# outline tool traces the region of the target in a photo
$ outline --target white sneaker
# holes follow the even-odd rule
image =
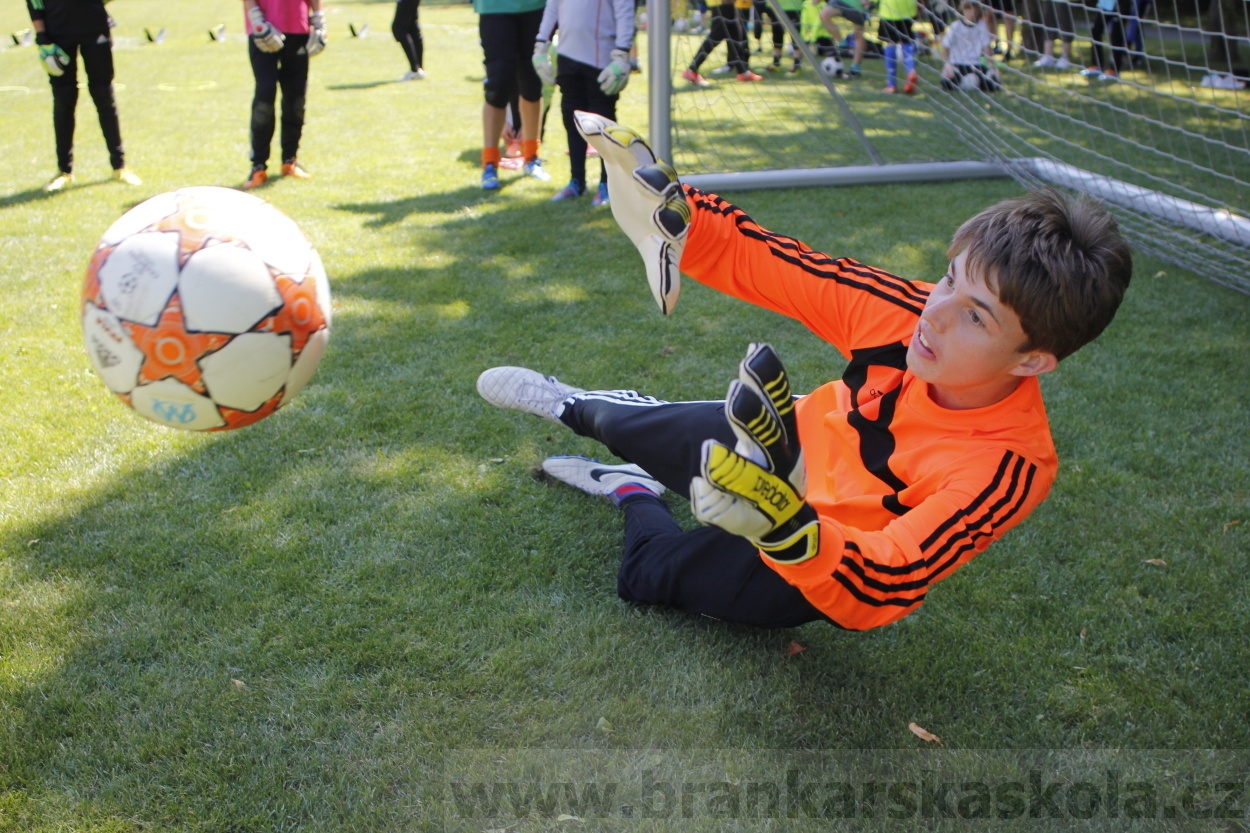
[[[476,384],[479,395],[488,402],[498,407],[526,412],[560,424],[559,416],[564,410],[564,401],[573,395],[585,391],[562,383],[552,376],[544,376],[536,371],[520,367],[502,366],[486,370],[479,377]]]
[[[401,82],[406,81],[425,79],[426,75],[421,67],[417,69],[408,71],[399,79]]]
[[[1034,62],[1034,66],[1041,69],[1056,67],[1056,60],[1051,55],[1042,55],[1039,59]]]
[[[53,193],[62,191],[73,185],[74,181],[74,174],[65,172],[59,172],[57,176],[47,183],[43,188],[44,192]]]
[[[607,497],[618,507],[624,499],[634,495],[649,493],[657,497],[665,491],[665,487],[639,466],[630,464],[610,465],[582,456],[554,456],[543,461],[542,468],[548,475],[588,494]]]
[[[540,159],[536,158],[524,163],[523,170],[525,175],[544,182],[551,180],[551,175],[545,170]]]
[[[634,131],[600,115],[576,110],[575,121],[580,133],[598,152],[607,172],[611,209],[615,220],[642,255],[651,291],[663,314],[670,314],[681,290],[679,265],[690,220],[690,210],[674,169],[666,163],[659,161],[644,140]]]
[[[1054,62],[1054,68],[1058,70],[1065,70],[1071,68],[1071,62],[1067,58],[1061,57]]]
[[[142,180],[128,168],[124,167],[114,170],[112,176],[113,180],[131,186],[137,186],[142,184]]]

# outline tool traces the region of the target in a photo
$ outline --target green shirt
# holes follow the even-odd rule
[[[881,0],[878,10],[879,18],[886,20],[897,20],[914,19],[917,14],[917,5],[916,0]]]
[[[479,14],[513,14],[545,9],[546,0],[473,0],[474,11]]]

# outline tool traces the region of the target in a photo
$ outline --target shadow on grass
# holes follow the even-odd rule
[[[0,209],[6,208],[46,199],[62,196],[70,191],[92,188],[112,183],[112,179],[105,179],[88,182],[78,181],[65,191],[57,192],[47,192],[42,187],[30,189],[6,196],[0,198]]]
[[[47,192],[41,187],[30,189],[0,198],[0,208],[7,208],[13,206],[50,198],[57,196],[56,193]]]
[[[487,407],[472,390],[476,373],[505,356],[577,369],[588,377],[698,374],[745,342],[734,329],[782,331],[777,322],[708,293],[691,292],[674,321],[657,315],[636,276],[622,276],[636,256],[606,215],[540,203],[476,218],[456,211],[472,188],[447,194],[338,206],[386,226],[421,212],[451,212],[443,223],[414,231],[411,247],[446,258],[401,268],[368,268],[335,280],[336,328],[321,368],[298,400],[273,418],[176,454],[157,454],[68,501],[59,517],[4,529],[3,659],[10,674],[0,679],[0,806],[56,829],[84,829],[101,820],[139,819],[153,828],[413,830],[452,750],[478,748],[874,749],[916,743],[905,727],[914,719],[955,745],[993,747],[1244,745],[1248,611],[1241,526],[1217,531],[1248,493],[1244,423],[1250,380],[1249,315],[1226,290],[1192,281],[1180,311],[1165,281],[1140,281],[1111,331],[1046,384],[1066,469],[1049,505],[932,594],[926,607],[899,625],[860,635],[818,626],[769,633],[622,603],[613,594],[622,518],[608,504],[532,478],[533,464],[549,453],[604,453],[549,424]],[[810,337],[796,363],[828,368],[830,350]],[[136,419],[110,400],[104,419]],[[772,199],[801,213],[793,192]],[[888,205],[864,223],[896,219]],[[595,727],[602,716],[616,727],[609,738]],[[1163,552],[1171,568],[1143,563]],[[790,639],[808,650],[787,658]]]
[[[301,829],[409,829],[421,815],[419,796],[438,780],[441,757],[457,747],[593,740],[594,722],[583,717],[608,701],[643,723],[653,717],[633,699],[664,699],[665,682],[638,686],[644,666],[724,649],[781,659],[782,638],[659,611],[631,611],[614,598],[614,573],[621,519],[607,504],[533,481],[530,469],[545,428],[490,409],[472,393],[479,351],[494,353],[569,328],[570,304],[543,296],[541,273],[520,279],[488,263],[474,267],[470,281],[456,268],[369,270],[338,281],[339,313],[329,353],[308,389],[285,412],[245,430],[213,436],[193,451],[140,467],[82,495],[64,517],[4,533],[6,597],[15,603],[1,611],[7,668],[26,669],[1,684],[0,783],[5,808],[51,824],[73,796],[60,822],[74,830],[105,819],[140,819],[159,828],[261,829],[274,814]],[[711,691],[716,664],[682,674]],[[105,419],[135,419],[115,402],[106,402]],[[477,236],[457,228],[448,238],[469,249]],[[438,308],[464,300],[467,314],[442,315]],[[620,646],[646,645],[629,660]]]
[[[501,227],[492,225],[495,214],[484,222],[476,215],[465,216],[464,211],[481,207],[485,210],[511,197],[510,191],[521,185],[542,185],[527,178],[518,170],[500,171],[501,189],[489,192],[477,186],[467,186],[454,190],[378,202],[346,203],[333,206],[336,210],[370,216],[364,223],[365,228],[377,228],[396,224],[413,215],[451,215],[452,219],[439,223],[442,228],[459,229],[471,235],[480,230],[481,236],[491,239],[499,238]],[[588,200],[549,205],[554,190],[519,193],[515,199],[533,200],[533,205],[511,205],[521,212],[528,212],[529,219],[535,223],[558,222],[562,229],[530,228],[538,238],[554,241],[560,238],[559,232],[574,233],[588,224],[616,230],[614,225],[604,225],[612,220],[609,212],[592,210]],[[474,161],[479,157],[476,151],[465,151],[459,161]],[[531,237],[528,231],[520,230],[520,240]],[[465,252],[458,244],[451,244]]]
[[[368,82],[363,82],[351,84],[335,84],[327,85],[326,89],[332,91],[339,91],[369,89],[384,86],[400,83],[407,83],[399,79],[387,79]]]

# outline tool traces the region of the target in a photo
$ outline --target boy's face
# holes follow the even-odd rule
[[[916,377],[929,383],[931,395],[940,406],[956,409],[983,407],[995,403],[1010,394],[1024,377],[1039,375],[1053,369],[1058,362],[1052,354],[1038,350],[1021,352],[1020,348],[1028,342],[1017,314],[1000,301],[983,275],[969,276],[965,270],[966,252],[961,252],[951,263],[947,272],[932,291],[918,322],[907,352],[907,365]]]

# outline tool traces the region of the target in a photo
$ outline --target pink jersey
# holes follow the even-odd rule
[[[307,0],[257,0],[257,4],[270,24],[284,34],[308,34],[310,30],[308,19],[310,9]],[[245,30],[249,31],[245,11]]]

